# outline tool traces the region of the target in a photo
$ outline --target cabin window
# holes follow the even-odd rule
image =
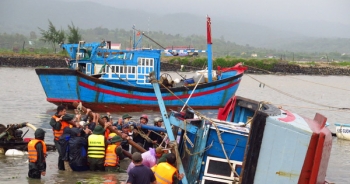
[[[114,72],[119,73],[119,66],[116,66],[116,71]]]
[[[138,58],[138,65],[142,65],[142,59],[140,58]]]
[[[150,84],[148,80],[148,76],[150,72],[154,71],[154,58],[138,58],[138,65],[135,71],[137,74],[137,84]]]
[[[137,73],[135,71],[137,70],[135,68],[137,67],[132,66],[128,66],[128,72],[127,73],[133,74]]]
[[[204,171],[204,176],[205,176],[209,178],[215,177],[214,178],[220,177],[221,179],[230,180],[234,180],[234,175],[231,171],[231,167],[228,164],[226,159],[219,158],[208,156],[207,159]],[[235,170],[240,174],[242,163],[242,162],[234,160],[230,160],[230,163]]]
[[[116,66],[111,66],[111,70],[113,70],[110,72],[115,73],[116,72],[115,68],[116,70]]]

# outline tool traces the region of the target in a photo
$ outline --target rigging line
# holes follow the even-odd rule
[[[295,96],[288,93],[284,92],[264,83],[253,77],[247,74],[247,76],[248,76],[254,80],[262,84],[263,84],[271,89],[287,96],[298,100],[306,102],[311,104],[318,105],[324,107],[338,109],[350,109],[348,108],[343,108],[331,106],[326,105],[318,103],[311,101],[298,97]]]
[[[334,86],[322,84],[320,83],[310,81],[302,79],[294,78],[296,77],[288,76],[286,74],[286,77],[292,78],[297,80],[301,80],[302,81],[311,83],[323,86],[325,86],[338,89],[348,91],[350,91],[349,89],[346,89]],[[278,74],[275,72],[271,72],[267,70],[262,69],[255,67],[247,65],[244,65],[258,70],[260,70],[270,74]]]
[[[340,112],[344,112],[348,113],[349,111],[349,109],[348,108],[338,109],[340,110],[334,109],[330,109],[318,108],[308,107],[302,106],[298,106],[283,104],[277,104],[271,103],[276,106],[280,106],[284,107],[282,106],[294,107],[308,109],[314,109],[318,110],[333,111]]]
[[[248,66],[248,68],[252,68],[263,71],[269,74],[275,74],[277,73],[273,72],[263,69],[255,67],[248,65],[244,64],[244,66]]]
[[[177,96],[168,88],[164,85],[158,81],[157,80],[158,84],[160,84],[165,88],[173,95],[183,103],[189,108],[193,110],[194,110],[195,114],[200,117],[209,121],[210,121],[215,128],[221,147],[226,159],[227,160],[232,172],[233,173],[237,175],[235,176],[239,176],[238,174],[230,163],[230,161],[223,144],[223,141],[221,137],[220,132],[216,123],[208,118],[202,114],[200,112],[196,111],[187,104]],[[185,127],[186,129],[186,126]]]
[[[294,77],[288,76],[289,77],[294,79],[303,81],[315,84],[323,86],[325,86],[338,89],[348,91],[350,91],[349,89],[346,89],[333,86],[329,85],[327,85],[319,83],[306,80],[303,79],[299,79]]]

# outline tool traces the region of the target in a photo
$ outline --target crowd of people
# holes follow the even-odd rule
[[[120,166],[119,161],[125,159],[128,155],[132,154],[130,163],[126,171],[129,177],[126,183],[130,184],[155,183],[176,183],[183,178],[183,174],[178,173],[176,167],[176,156],[172,153],[165,153],[164,149],[166,137],[164,132],[153,131],[146,129],[141,126],[148,124],[149,120],[148,116],[144,114],[140,116],[139,122],[132,121],[132,116],[125,114],[114,123],[110,113],[100,119],[100,114],[91,112],[88,108],[85,115],[81,115],[77,110],[75,114],[67,114],[66,107],[61,105],[57,107],[57,113],[51,117],[50,123],[53,133],[55,146],[58,152],[58,169],[68,171],[97,171],[120,172],[125,172]],[[45,140],[45,131],[39,127],[35,132],[35,138],[28,143],[28,148],[29,166],[28,177],[39,179],[46,174],[46,163],[45,159],[47,154]],[[147,152],[142,153],[134,147],[131,147],[128,140],[132,140]],[[154,126],[158,127],[162,127],[163,119],[158,117],[154,119]]]

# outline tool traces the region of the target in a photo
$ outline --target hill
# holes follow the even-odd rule
[[[0,33],[17,33],[29,35],[30,31],[34,31],[38,33],[38,27],[46,29],[48,24],[48,20],[52,21],[56,26],[66,30],[67,25],[72,23],[82,29],[90,29],[98,27],[106,28],[111,30],[116,29],[121,29],[130,30],[133,25],[142,30],[147,31],[160,31],[168,34],[185,36],[196,35],[205,35],[205,17],[194,15],[189,13],[185,13],[161,15],[144,11],[124,9],[122,8],[115,8],[91,2],[69,2],[58,0],[33,0],[29,1],[1,1],[0,6],[1,15],[0,20]],[[294,52],[335,52],[348,53],[350,50],[350,44],[345,44],[350,42],[350,26],[336,23],[325,22],[301,21],[297,23],[288,21],[273,21],[263,22],[256,24],[234,20],[230,18],[212,17],[212,27],[213,37],[219,39],[229,41],[241,45],[262,48],[293,51]]]

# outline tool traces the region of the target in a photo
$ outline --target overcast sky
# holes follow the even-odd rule
[[[132,9],[138,9],[159,14],[178,13],[190,13],[198,15],[206,15],[225,18],[236,19],[245,21],[249,20],[253,22],[268,20],[316,20],[334,22],[350,25],[350,0],[68,0],[71,1],[90,1],[119,8]]]

